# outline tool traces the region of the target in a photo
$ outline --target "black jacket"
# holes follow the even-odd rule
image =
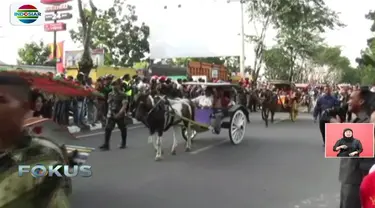
[[[351,184],[360,185],[364,176],[367,175],[371,167],[375,162],[375,158],[341,158],[340,162],[339,175],[339,181],[343,184]],[[364,112],[359,114],[357,118],[352,122],[356,123],[368,123],[370,119],[368,115]]]
[[[363,150],[360,140],[353,138],[340,138],[336,143],[333,148],[333,151],[337,152],[338,151],[337,157],[350,157],[350,155],[349,154],[355,151],[356,151],[359,153],[353,157],[359,157],[360,154]],[[337,146],[338,147],[342,145],[346,145],[348,147],[345,149],[336,150]]]

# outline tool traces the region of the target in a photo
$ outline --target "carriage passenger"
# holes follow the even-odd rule
[[[221,125],[221,120],[223,119],[224,115],[224,109],[228,108],[231,103],[230,95],[226,94],[225,93],[223,89],[219,88],[214,91],[213,108],[213,120],[212,118],[211,124],[213,127],[213,133],[219,134],[220,133]]]
[[[205,91],[204,95],[199,96],[193,99],[192,98],[192,102],[196,104],[198,107],[199,108],[212,108],[213,104],[213,97],[211,89],[207,88]]]

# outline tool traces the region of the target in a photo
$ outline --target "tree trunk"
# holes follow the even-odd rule
[[[78,63],[79,67],[79,71],[87,76],[88,76],[90,72],[94,65],[93,66],[93,61],[91,57],[91,34],[92,26],[96,18],[96,15],[97,9],[91,0],[89,2],[91,9],[91,14],[88,16],[85,15],[84,10],[82,4],[82,0],[78,0],[78,6],[81,24],[82,24],[83,39],[83,43],[84,47],[82,56],[80,62]]]

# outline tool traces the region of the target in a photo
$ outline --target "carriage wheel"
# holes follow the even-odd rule
[[[188,136],[187,129],[186,127],[182,127],[181,130],[181,134],[184,140],[187,141]],[[191,139],[192,140],[193,140],[197,134],[197,131],[193,129],[191,129],[191,134],[192,132]]]
[[[233,145],[237,145],[237,144],[241,143],[245,135],[246,131],[246,117],[243,111],[241,110],[237,110],[233,115],[230,120],[230,124],[229,133],[230,140]]]

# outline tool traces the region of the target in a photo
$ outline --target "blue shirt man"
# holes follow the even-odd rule
[[[326,110],[340,105],[340,103],[338,99],[334,96],[331,94],[331,90],[327,85],[324,90],[324,95],[321,96],[317,101],[316,105],[314,109],[314,114],[313,112],[314,120],[316,121],[318,116],[321,115],[322,112]]]
[[[329,86],[326,86],[324,90],[325,93],[319,99],[318,97],[317,103],[314,109],[314,115],[313,113],[314,119],[316,122],[318,115],[320,115],[326,110],[340,105],[340,103],[338,99],[334,97],[331,93],[331,90]],[[326,122],[320,119],[319,124],[319,128],[322,135],[323,143],[324,146],[325,142],[325,124]]]

